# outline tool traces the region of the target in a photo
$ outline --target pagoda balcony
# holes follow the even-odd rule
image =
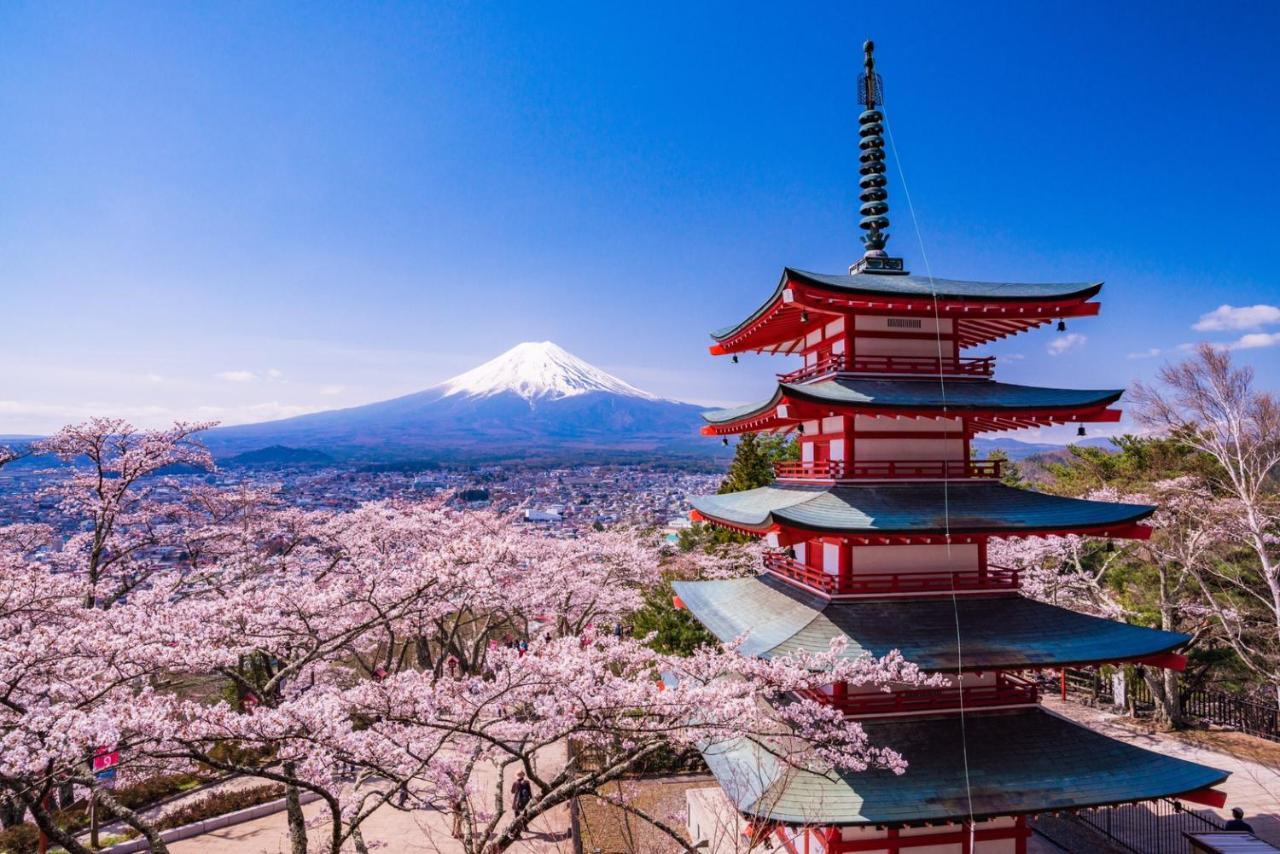
[[[825,461],[782,461],[774,464],[775,475],[779,480],[819,482],[831,482],[844,480],[967,479],[1000,479],[1003,460],[949,460],[873,461],[852,462],[829,460]]]
[[[903,714],[924,714],[957,710],[963,708],[967,711],[984,708],[1035,705],[1039,698],[1038,686],[1033,682],[1005,673],[999,673],[995,685],[978,685],[963,687],[934,688],[849,695],[839,697],[815,690],[796,692],[800,695],[836,708],[847,716],[852,717]]]
[[[827,595],[874,596],[947,594],[955,592],[1016,591],[1020,586],[1020,574],[1018,570],[989,564],[985,570],[890,573],[872,573],[854,572],[842,586],[837,576],[807,565],[781,552],[766,552],[763,561],[766,570],[783,578]]]
[[[995,357],[948,357],[865,355],[846,358],[845,354],[833,354],[814,363],[791,372],[776,375],[780,383],[799,383],[828,377],[834,374],[847,372],[861,374],[950,376],[988,378],[994,375]]]

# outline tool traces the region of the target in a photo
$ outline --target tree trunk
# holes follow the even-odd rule
[[[98,789],[97,794],[98,801],[123,821],[146,838],[150,846],[152,854],[168,854],[168,850],[158,831],[148,822],[135,812],[120,803],[108,789]]]
[[[291,854],[307,854],[308,848],[308,841],[304,815],[300,801],[300,793],[298,787],[293,784],[287,784],[285,789],[287,820],[291,847]],[[290,762],[283,765],[283,771],[286,776],[292,777],[295,772],[295,765]]]
[[[21,823],[25,812],[25,807],[14,797],[6,795],[0,797],[0,828],[8,828]]]
[[[26,806],[38,827],[49,840],[61,846],[72,854],[94,854],[89,849],[80,843],[77,839],[52,820],[46,804],[42,804],[37,800],[33,799],[26,802]]]
[[[1177,729],[1186,725],[1182,712],[1180,689],[1176,672],[1165,668],[1154,674],[1150,668],[1144,668],[1143,677],[1149,688],[1154,702],[1153,719],[1157,726],[1163,729]]]

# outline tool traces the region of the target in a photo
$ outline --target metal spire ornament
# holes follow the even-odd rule
[[[869,40],[864,43],[864,70],[858,81],[860,103],[866,108],[859,117],[860,228],[866,232],[861,238],[866,250],[864,256],[850,268],[850,272],[904,273],[902,258],[890,258],[884,250],[889,237],[887,232],[890,222],[886,215],[889,211],[884,143],[884,114],[877,108],[883,101],[882,77],[875,71],[874,42]]]

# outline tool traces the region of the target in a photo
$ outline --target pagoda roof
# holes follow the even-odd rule
[[[805,652],[826,652],[833,638],[843,637],[849,642],[843,657],[854,659],[866,654],[881,657],[896,649],[908,660],[929,671],[1016,669],[1091,665],[1144,658],[1168,652],[1190,641],[1188,636],[1095,617],[1016,595],[930,599],[831,600],[768,575],[728,580],[676,582],[674,587],[686,609],[722,642],[742,639],[742,654],[767,658]],[[964,656],[957,656],[957,640]]]
[[[1123,389],[1078,390],[1036,387],[981,380],[898,379],[865,378],[845,375],[810,383],[780,383],[772,397],[764,402],[705,412],[701,415],[709,424],[717,426],[749,422],[747,429],[778,429],[786,424],[818,417],[836,411],[941,416],[961,416],[1015,419],[1007,428],[1022,426],[1015,417],[1020,414],[1047,420],[1072,420],[1083,413],[1097,413],[1121,397]],[[783,418],[777,411],[779,404],[799,402],[794,412]],[[818,411],[805,407],[806,403],[819,407]]]
[[[868,273],[848,274],[821,274],[803,271],[787,267],[784,272],[792,279],[816,286],[849,293],[892,296],[914,296],[932,299],[934,295],[941,299],[974,299],[1000,301],[1031,301],[1082,298],[1095,295],[1102,286],[1102,282],[1046,283],[986,282],[937,278],[925,276]]]
[[[821,774],[787,766],[768,747],[746,737],[704,746],[702,755],[729,799],[746,815],[788,824],[849,825],[900,824],[1015,815],[1116,804],[1184,795],[1218,784],[1229,776],[1229,772],[1130,745],[1077,725],[1039,708],[920,718],[871,720],[861,723],[871,743],[898,750],[909,764],[901,776],[885,769]]]
[[[826,275],[785,268],[778,285],[766,301],[742,322],[710,333],[717,344],[711,351],[721,353],[754,349],[793,352],[806,333],[843,313],[886,314],[926,314],[959,319],[959,342],[963,347],[995,340],[1038,326],[1057,317],[1097,314],[1097,303],[1085,304],[1102,288],[1102,282],[1047,284],[972,281],[867,272],[848,275]],[[820,313],[807,322],[802,319],[803,308]]]
[[[991,482],[934,482],[899,484],[855,484],[828,486],[777,484],[740,492],[695,497],[691,503],[698,514],[715,522],[761,534],[785,527],[849,534],[960,534],[973,533],[1021,535],[1113,529],[1117,536],[1154,512],[1154,506],[1095,501],[1050,495]]]

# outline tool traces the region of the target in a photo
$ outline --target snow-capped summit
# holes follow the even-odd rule
[[[709,443],[698,433],[699,406],[655,397],[581,360],[551,342],[522,343],[494,359],[441,384],[403,396],[344,409],[324,411],[273,422],[222,428],[207,433],[206,444],[220,459],[264,448],[275,458],[288,451],[318,451],[340,461],[471,462],[515,461],[566,464],[647,460],[666,453],[682,456],[721,453],[719,443]]]
[[[446,381],[438,386],[444,397],[458,395],[485,397],[512,392],[526,400],[556,400],[592,392],[603,392],[651,400],[659,399],[589,364],[550,341],[521,343],[488,362]]]

